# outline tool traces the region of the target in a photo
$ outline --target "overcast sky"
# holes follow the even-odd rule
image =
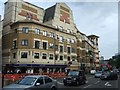
[[[118,52],[118,3],[116,1],[118,0],[103,0],[104,2],[99,1],[101,0],[83,0],[82,2],[78,2],[78,0],[74,0],[77,2],[68,2],[72,0],[67,0],[66,4],[72,9],[74,18],[74,21],[77,26],[79,30],[87,35],[89,35],[94,34],[99,36],[99,46],[100,54],[102,57],[103,55],[105,59],[107,59],[111,57],[116,53]],[[51,0],[51,2],[46,2],[45,0],[40,0],[44,2],[33,2],[33,0],[25,0],[45,9],[55,4],[57,2],[52,2],[57,0]],[[0,13],[1,14],[3,15],[4,5],[2,0],[0,3],[1,8]],[[60,0],[58,1],[62,1],[64,0]],[[93,1],[95,2],[92,2]]]

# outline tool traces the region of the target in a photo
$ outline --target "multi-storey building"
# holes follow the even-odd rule
[[[92,65],[95,60],[95,57],[94,60],[90,58],[90,55],[94,55],[94,53],[91,53],[90,50],[94,51],[93,50],[93,45],[91,40],[89,40],[93,38],[90,35],[89,38],[84,34],[79,31],[76,27],[73,20],[72,10],[64,3],[57,3],[53,6],[45,10],[44,9],[29,3],[21,0],[21,2],[9,2],[9,1],[5,3],[5,12],[4,17],[2,42],[3,46],[3,54],[2,54],[4,69],[5,72],[17,72],[21,71],[23,73],[38,73],[43,71],[48,72],[61,72],[66,70],[64,69],[80,69],[80,65],[84,65],[87,69],[87,66],[92,66]],[[86,54],[89,53],[91,54]]]
[[[0,74],[2,70],[1,71],[2,67],[2,25],[3,21],[1,19],[1,14],[0,17]]]

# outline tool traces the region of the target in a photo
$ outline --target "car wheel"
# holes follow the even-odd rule
[[[76,83],[76,85],[79,85],[80,84],[78,80]]]
[[[67,83],[64,83],[64,86],[67,86]]]
[[[54,87],[52,87],[51,90],[58,90]]]

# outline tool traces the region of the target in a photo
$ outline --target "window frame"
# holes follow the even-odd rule
[[[28,40],[26,39],[22,39],[22,43],[21,41],[22,45],[23,46],[28,46]]]
[[[34,59],[39,59],[40,58],[39,53],[35,53],[34,54]],[[38,57],[35,56],[37,54],[38,54]]]
[[[28,52],[22,51],[21,54],[21,58],[23,59],[28,58]],[[26,58],[24,55],[22,58],[22,53],[26,53]]]
[[[43,36],[47,36],[47,31],[43,31]]]
[[[42,59],[47,59],[47,56],[47,54],[46,53],[42,53],[42,55]],[[46,57],[46,58],[43,58],[44,57]]]
[[[39,35],[40,33],[40,29],[36,28],[35,29],[35,34]]]
[[[24,33],[24,34],[29,32],[29,27],[22,27],[22,33]]]
[[[63,42],[63,36],[60,36],[59,38],[59,42]]]
[[[63,55],[60,55],[60,60],[63,61]],[[61,59],[61,57],[62,57],[62,58]]]
[[[39,49],[40,47],[40,41],[36,40],[34,40],[34,47],[35,49]],[[37,42],[39,43],[36,43]],[[38,44],[38,45],[37,46],[37,44]]]
[[[49,59],[52,60],[53,60],[53,54],[51,54],[49,54]],[[51,55],[52,55],[52,59],[51,56]]]

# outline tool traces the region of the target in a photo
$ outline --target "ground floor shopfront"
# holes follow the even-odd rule
[[[48,64],[50,65],[46,64],[7,64],[3,66],[3,72],[6,73],[46,73],[44,72],[48,73],[55,72],[60,72],[58,73],[62,72],[66,72],[67,65],[52,65]]]

